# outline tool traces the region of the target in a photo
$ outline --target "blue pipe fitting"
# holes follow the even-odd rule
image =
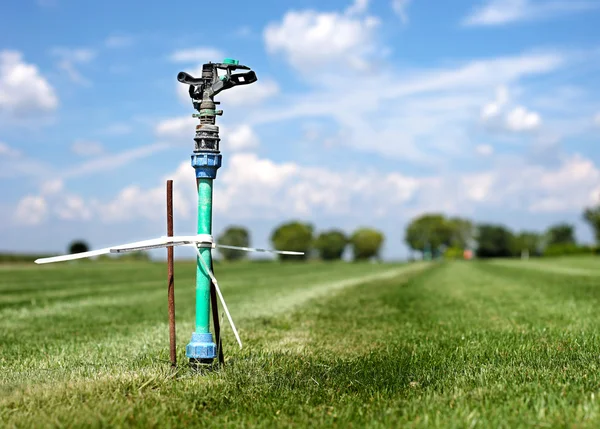
[[[197,179],[215,179],[217,174],[217,169],[221,167],[222,159],[222,155],[214,152],[196,152],[191,155],[191,163],[195,170]]]
[[[216,345],[213,341],[213,337],[211,333],[198,333],[194,332],[191,339],[190,343],[186,347],[186,356],[191,359],[204,359],[211,360],[216,357]]]

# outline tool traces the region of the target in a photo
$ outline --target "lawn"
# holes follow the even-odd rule
[[[387,427],[600,427],[599,385],[600,343],[600,263],[596,259],[570,258],[558,260],[449,262],[426,264],[307,264],[247,263],[216,266],[217,275],[245,347],[240,351],[224,319],[225,369],[195,373],[186,364],[184,348],[193,329],[194,266],[183,262],[176,266],[176,296],[179,370],[172,372],[168,360],[168,336],[166,298],[166,265],[157,263],[85,263],[1,269],[0,274],[0,427],[113,427],[288,426]]]

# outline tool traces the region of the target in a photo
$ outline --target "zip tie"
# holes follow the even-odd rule
[[[218,283],[214,275],[207,265],[203,258],[199,248],[195,247],[198,257],[207,273],[213,282],[222,304],[225,312],[227,316],[231,327],[233,331],[237,341],[239,344],[241,350],[242,347],[242,343],[236,328],[232,319],[225,301],[220,290]]]

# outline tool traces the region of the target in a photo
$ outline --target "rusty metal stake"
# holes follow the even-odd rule
[[[175,314],[174,280],[174,250],[173,246],[167,246],[168,258],[168,302],[169,324],[170,354],[170,359],[172,368],[176,368],[176,337]],[[173,189],[173,180],[167,180],[167,236],[172,237],[173,235],[173,197],[172,193]]]

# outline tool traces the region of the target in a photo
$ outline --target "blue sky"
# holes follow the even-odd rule
[[[600,32],[600,0],[504,0],[435,2],[431,0],[341,1],[238,2],[180,5],[164,2],[87,2],[60,0],[26,0],[1,6],[0,25],[0,250],[63,252],[71,239],[81,236],[95,248],[164,235],[164,183],[169,177],[175,181],[175,232],[193,234],[196,214],[193,171],[189,164],[195,121],[186,88],[175,80],[179,70],[195,73],[203,63],[231,57],[255,69],[259,80],[255,84],[230,90],[217,97],[225,113],[219,120],[224,160],[215,185],[214,234],[231,224],[246,225],[252,232],[253,245],[267,246],[270,230],[282,220],[297,219],[312,222],[319,231],[338,226],[349,232],[360,225],[378,227],[386,233],[385,258],[405,257],[404,227],[411,218],[426,211],[441,211],[482,221],[502,222],[514,229],[544,230],[551,223],[564,220],[575,224],[580,240],[591,241],[591,230],[580,220],[582,208],[598,202],[600,197]]]

